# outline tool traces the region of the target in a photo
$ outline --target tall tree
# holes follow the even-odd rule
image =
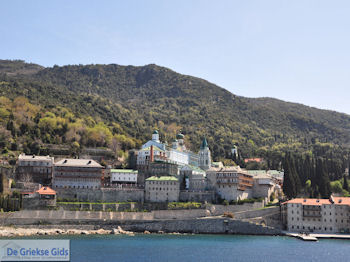
[[[349,191],[349,187],[347,179],[345,174],[344,173],[343,180],[343,188],[344,190]]]
[[[331,193],[330,186],[330,182],[328,174],[327,169],[325,162],[322,158],[319,158],[317,161],[316,167],[316,171],[318,178],[318,182],[319,192],[322,198],[327,198],[329,197]]]

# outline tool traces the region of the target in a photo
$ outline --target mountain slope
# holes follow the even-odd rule
[[[220,87],[198,78],[179,74],[169,69],[155,65],[137,67],[112,64],[108,65],[82,65],[45,68],[40,68],[32,74],[1,75],[0,95],[12,98],[19,96],[25,96],[33,103],[49,108],[59,105],[66,107],[79,116],[90,115],[108,124],[117,123],[120,127],[119,133],[145,141],[154,127],[160,129],[162,137],[170,143],[176,132],[181,131],[187,135],[187,142],[194,149],[198,148],[201,137],[206,136],[216,158],[228,156],[232,146],[237,143],[244,156],[263,155],[271,151],[281,152],[289,149],[302,152],[312,149],[316,144],[328,143],[334,146],[348,146],[350,141],[350,116],[336,112],[318,109],[268,98],[253,99],[237,96]],[[0,60],[0,69],[2,64],[4,60]]]

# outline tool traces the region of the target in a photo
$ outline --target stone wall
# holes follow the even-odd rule
[[[280,229],[248,222],[228,219],[190,219],[186,220],[167,220],[159,221],[155,220],[145,221],[120,221],[112,223],[104,222],[96,224],[72,224],[52,225],[48,224],[34,225],[26,225],[20,226],[26,228],[53,229],[69,230],[71,229],[90,230],[94,230],[102,228],[105,229],[110,230],[119,226],[125,230],[136,232],[144,232],[145,230],[156,233],[160,231],[167,233],[177,232],[184,233],[220,234],[240,234],[263,235],[278,235],[282,234]]]
[[[142,232],[145,230],[152,232],[156,232],[160,231],[167,232],[193,233],[216,234],[240,234],[263,235],[276,235],[281,234],[280,230],[275,228],[258,225],[253,223],[236,220],[228,219],[212,219],[200,219],[178,220],[153,221],[149,221],[141,223],[136,222],[120,224],[123,229],[138,232]]]
[[[70,204],[57,203],[57,205],[60,209],[72,211],[111,211],[115,212],[132,211],[142,211],[145,209],[143,204],[141,203],[119,203],[121,204],[116,203],[110,204],[96,203],[81,203],[77,202],[79,203],[68,203]]]
[[[210,212],[205,209],[193,209],[189,210],[164,210],[152,211],[152,212],[154,215],[154,219],[188,219],[202,217],[209,216],[210,214]]]
[[[241,205],[208,205],[207,209],[208,208],[210,210],[211,214],[215,216],[222,215],[226,212],[234,213],[243,211],[247,211],[257,209],[263,208],[264,207],[264,203],[262,202],[255,202],[253,203],[245,203]]]
[[[84,201],[95,202],[99,201],[106,202],[122,202],[127,201],[144,202],[144,189],[124,189],[112,188],[90,189],[57,189],[55,188],[58,198],[73,199],[77,199],[80,201]]]
[[[154,214],[150,212],[109,212],[95,211],[97,212],[89,211],[82,211],[50,210],[23,210],[18,212],[6,213],[0,213],[0,221],[2,225],[6,225],[13,224],[17,225],[34,224],[51,224],[74,223],[83,223],[89,221],[94,221],[98,223],[105,221],[111,221],[134,220],[150,220],[154,219]]]
[[[163,210],[148,212],[114,212],[92,211],[79,211],[57,210],[26,210],[10,213],[0,213],[0,220],[2,224],[10,222],[14,224],[25,224],[46,222],[51,224],[57,223],[77,221],[81,222],[88,220],[114,221],[127,220],[142,220],[165,219],[189,219],[208,216],[209,212],[204,209],[200,209],[196,210]]]
[[[263,217],[268,215],[279,214],[280,214],[280,208],[278,207],[268,207],[270,208],[266,208],[257,210],[244,211],[240,212],[235,212],[234,215],[235,219],[246,219],[259,217]]]
[[[215,201],[215,193],[214,191],[198,192],[194,191],[190,191],[182,190],[181,192],[180,190],[179,200],[185,202],[195,201],[196,202],[207,202],[211,203],[211,202]]]

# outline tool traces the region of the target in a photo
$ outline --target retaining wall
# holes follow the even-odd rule
[[[256,202],[252,203],[245,203],[241,205],[208,205],[208,207],[207,207],[210,211],[212,215],[216,216],[224,214],[226,212],[234,213],[239,212],[246,211],[263,208],[264,207],[264,203],[262,202]]]
[[[279,214],[280,210],[280,208],[278,207],[268,207],[270,208],[266,208],[257,210],[244,211],[240,212],[235,212],[234,215],[235,219],[246,219],[259,217],[263,217],[268,215]]]
[[[121,189],[113,188],[91,189],[59,189],[53,188],[56,190],[58,199],[59,198],[73,199],[77,199],[80,201],[84,201],[95,202],[99,201],[106,202],[124,202],[128,201],[143,202],[144,200],[144,189]]]

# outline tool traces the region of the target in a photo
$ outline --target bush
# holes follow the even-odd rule
[[[20,197],[20,193],[17,191],[13,191],[12,196],[14,198],[19,198]]]
[[[234,218],[234,214],[230,212],[224,212],[223,216],[225,217]]]
[[[224,200],[223,203],[223,205],[228,206],[229,204],[230,203],[226,200]]]
[[[195,202],[171,202],[169,203],[168,204],[168,209],[197,209],[201,207],[201,203]]]

